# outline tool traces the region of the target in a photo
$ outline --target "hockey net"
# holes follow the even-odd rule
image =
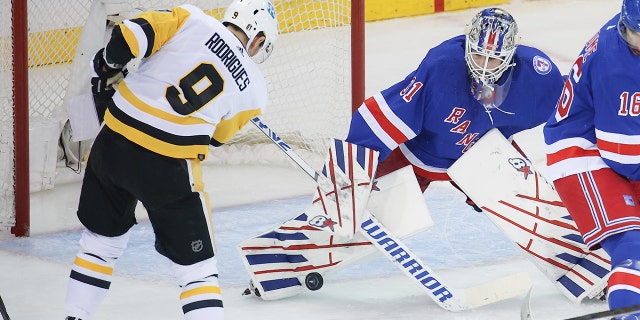
[[[56,183],[81,178],[82,162],[77,162],[77,167],[69,166],[69,156],[82,159],[83,147],[68,136],[73,133],[63,130],[68,118],[64,103],[66,94],[82,80],[72,77],[74,67],[78,62],[77,56],[82,32],[88,21],[96,1],[86,0],[55,0],[43,1],[29,0],[26,9],[21,9],[21,0],[0,0],[1,7],[12,9],[0,11],[0,234],[10,232],[19,236],[28,235],[29,207],[18,195],[17,185],[28,180],[28,194],[54,188]],[[364,88],[363,71],[353,72],[352,59],[363,66],[362,53],[357,58],[353,57],[351,47],[362,49],[364,39],[352,36],[352,16],[364,20],[360,1],[336,0],[274,0],[279,18],[280,35],[271,58],[260,66],[265,75],[270,94],[267,112],[260,118],[266,123],[295,150],[312,163],[320,163],[326,152],[329,137],[343,138],[346,134],[352,109],[352,101],[362,101]],[[259,130],[249,124],[225,146],[215,149],[205,163],[218,165],[268,162],[277,165],[293,165]],[[154,9],[165,9],[180,4],[170,0],[101,0],[101,5],[107,6],[107,13]],[[198,6],[220,20],[230,0],[193,0],[188,3]],[[28,152],[28,175],[16,171],[16,159]],[[27,109],[27,121],[16,117],[20,108]],[[28,32],[20,33],[20,22],[28,21]],[[16,142],[25,135],[27,125],[29,141],[22,143]],[[22,54],[28,57],[22,66],[18,58]],[[20,50],[20,42],[26,43],[26,54]],[[23,72],[27,67],[29,76],[24,77]],[[28,84],[28,92],[19,90]],[[20,202],[27,212],[20,212]],[[28,101],[22,108],[19,101]],[[97,37],[97,41],[104,43],[104,39]],[[352,83],[357,83],[355,90]]]

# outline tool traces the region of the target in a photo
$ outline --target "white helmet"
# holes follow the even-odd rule
[[[276,12],[274,5],[268,0],[234,0],[229,6],[226,11],[222,22],[225,23],[227,22],[235,25],[244,31],[249,39],[247,44],[250,44],[261,31],[266,38],[258,53],[251,58],[257,63],[262,63],[269,57],[273,50],[278,33],[278,24]]]

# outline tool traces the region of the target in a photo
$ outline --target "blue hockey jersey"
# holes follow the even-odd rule
[[[549,119],[544,129],[545,140],[547,147],[548,179],[554,180],[577,173],[591,171],[607,167],[624,176],[636,181],[640,180],[640,106],[640,57],[633,54],[618,32],[619,14],[604,25],[592,39],[587,42],[573,66],[565,84],[562,96],[558,103],[558,109]]]
[[[522,45],[518,46],[514,58],[515,66],[503,74],[499,84],[508,85],[508,90],[497,108],[486,109],[471,93],[471,81],[465,60],[465,36],[461,35],[446,41],[430,50],[417,68],[403,80],[365,100],[353,117],[346,141],[380,151],[380,161],[387,157],[397,147],[421,175],[441,174],[491,128],[497,128],[507,137],[523,130],[537,126],[545,122],[553,111],[562,89],[563,78],[555,64],[540,50]]]

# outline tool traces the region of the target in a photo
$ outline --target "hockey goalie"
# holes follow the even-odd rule
[[[526,292],[532,284],[527,273],[518,273],[466,288],[452,288],[404,244],[401,240],[426,229],[433,225],[412,167],[407,166],[373,181],[376,154],[369,149],[339,140],[335,140],[319,177],[315,178],[318,182],[311,206],[303,213],[275,228],[242,242],[238,248],[251,279],[250,286],[244,294],[255,294],[266,300],[275,300],[295,295],[304,289],[317,290],[322,287],[324,276],[328,273],[345,267],[369,255],[381,252],[422,289],[439,306],[451,312],[474,308],[513,297]]]
[[[353,232],[351,221],[361,222],[369,215],[378,219],[381,227],[386,227],[399,238],[405,238],[431,227],[433,223],[412,169],[407,167],[372,181],[370,171],[361,166],[355,170],[332,150],[320,175],[332,183],[318,183],[312,206],[305,212],[271,230],[241,243],[238,248],[251,278],[251,284],[246,293],[254,293],[266,300],[280,299],[297,294],[306,288],[312,290],[321,289],[324,275],[329,272],[343,268],[381,250],[375,246],[365,232]],[[557,194],[522,152],[511,144],[495,129],[476,142],[474,146],[449,169],[448,173],[458,185],[483,211],[559,289],[570,300],[577,303],[586,298],[600,298],[604,289],[609,271],[609,258],[602,250],[590,251],[586,248]],[[349,201],[338,203],[328,196],[339,186],[350,188],[354,179],[344,175],[343,168],[352,168],[353,174],[362,177],[359,184],[369,186],[371,191],[362,189],[358,197],[347,197]],[[530,284],[520,276],[514,276],[511,283],[514,287],[512,292],[506,292],[496,300],[511,297],[523,292]],[[360,218],[342,220],[342,225],[335,223],[341,219],[337,212],[353,214]],[[465,301],[481,295],[468,289],[464,293]],[[531,148],[525,140],[542,139],[537,128],[533,138],[522,139],[522,145]],[[459,304],[453,307],[444,303],[443,307],[461,310],[472,305]],[[502,279],[493,282],[483,288],[496,288]],[[337,169],[343,180],[329,177],[328,173],[336,174]],[[340,149],[348,143],[335,140]],[[358,208],[367,208],[358,212],[344,209]],[[491,188],[486,188],[486,181],[492,181]],[[346,220],[349,233],[343,229]],[[455,292],[451,287],[447,291]]]

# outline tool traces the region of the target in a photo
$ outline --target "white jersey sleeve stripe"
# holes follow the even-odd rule
[[[387,148],[391,150],[395,149],[398,145],[391,136],[387,134],[376,120],[374,116],[373,116],[368,108],[359,108],[358,112],[360,113],[364,120],[377,137],[384,143]]]
[[[391,124],[405,136],[407,141],[413,138],[417,135],[411,128],[407,126],[405,122],[398,117],[391,109],[384,98],[380,92],[373,96],[383,114]]]
[[[400,150],[406,158],[412,165],[425,171],[430,173],[437,174],[447,174],[447,168],[440,168],[424,164],[421,160],[412,153],[411,150],[404,145],[400,145]]]
[[[571,175],[583,172],[592,171],[609,167],[604,162],[601,157],[593,156],[587,157],[571,158],[549,165],[546,171],[546,177],[552,181]]]
[[[573,138],[563,139],[549,145],[546,145],[547,154],[551,154],[567,148],[573,147],[577,147],[586,150],[597,150],[597,146],[592,142],[586,139],[577,137]]]
[[[623,155],[618,153],[601,150],[600,149],[600,153],[602,157],[602,158],[610,160],[618,163],[625,164],[636,164],[640,163],[640,155]]]
[[[144,56],[147,51],[148,47],[148,40],[146,35],[141,26],[135,23],[128,20],[123,21],[123,23],[135,36],[138,48],[138,54],[133,53],[136,57],[140,56],[140,57]]]
[[[601,140],[609,141],[613,143],[619,143],[633,145],[640,145],[640,135],[630,135],[615,133],[608,132],[596,129],[595,132],[597,138]]]

